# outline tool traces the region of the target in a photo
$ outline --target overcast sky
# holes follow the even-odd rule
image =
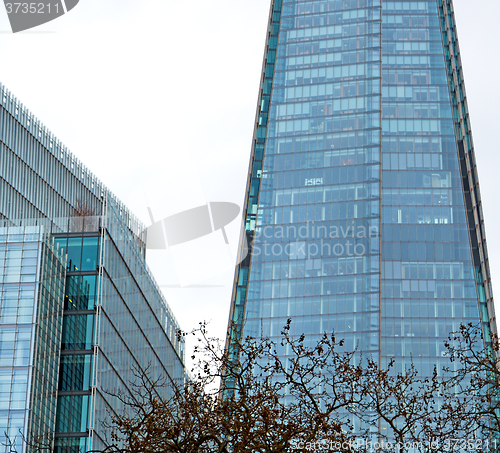
[[[229,201],[242,205],[251,143],[270,0],[80,0],[79,5],[63,17],[28,32],[12,35],[5,10],[0,6],[0,80],[87,166],[145,222],[150,223],[146,206],[153,206],[156,219],[194,207],[205,201]],[[500,239],[496,236],[500,215],[497,207],[500,190],[498,143],[500,95],[498,81],[500,58],[498,50],[500,6],[498,0],[454,0],[483,201],[493,282],[500,281]],[[183,328],[188,330],[202,320],[211,320],[214,334],[224,335],[229,309],[233,270],[206,281],[214,288],[194,289],[164,288],[167,298]],[[176,281],[172,269],[156,260],[152,264],[159,283],[168,287]],[[233,243],[239,231],[234,221],[228,232]]]

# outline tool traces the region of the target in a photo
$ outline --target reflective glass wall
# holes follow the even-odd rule
[[[237,267],[231,308],[232,338],[242,334],[277,337],[289,316],[292,320],[292,333],[305,333],[313,343],[321,332],[332,332],[346,339],[346,347],[369,353],[384,365],[394,356],[399,371],[413,359],[421,375],[431,375],[433,366],[441,364],[444,339],[462,323],[482,324],[486,342],[496,328],[476,169],[451,0],[405,1],[368,0],[274,0],[272,4],[246,197],[244,231],[252,253]]]
[[[163,379],[168,383],[183,384],[185,377],[184,361],[185,357],[184,341],[179,339],[177,334],[179,326],[134,242],[133,238],[128,229],[115,204],[109,202],[107,206],[106,230],[103,236],[103,265],[99,284],[102,292],[98,297],[98,354],[94,363],[95,369],[96,386],[92,427],[94,434],[92,448],[97,449],[105,447],[109,434],[103,425],[109,418],[110,412],[122,413],[125,408],[119,400],[110,395],[119,391],[126,393],[130,391],[131,382],[137,381],[133,370],[143,373],[147,372],[152,380]],[[166,387],[160,390],[166,398],[171,388]]]
[[[451,331],[457,331],[461,323],[479,322],[479,311],[460,168],[438,10],[438,2],[407,1],[403,2],[384,2],[383,41],[383,115],[382,240],[382,355],[386,360],[391,357],[405,357],[408,364],[412,358],[425,375],[431,375],[433,367],[440,364],[444,348],[443,343]],[[404,361],[396,361],[400,368]]]
[[[34,227],[0,228],[0,435],[1,451],[11,451],[9,445],[19,452],[26,451],[26,441],[40,443],[45,448],[51,448],[53,444],[56,412],[57,381],[62,324],[62,301],[65,262],[60,251],[44,233],[42,228]]]
[[[258,190],[258,208],[247,203],[247,220],[256,217],[256,222],[247,221],[246,227],[252,241],[252,256],[249,272],[241,265],[238,276],[240,284],[235,296],[237,305],[246,289],[244,334],[278,336],[288,317],[293,317],[292,333],[306,333],[311,341],[317,340],[321,332],[334,330],[346,340],[347,347],[375,353],[379,348],[379,275],[380,185],[381,7],[379,0],[331,1],[310,2],[283,0],[270,104],[269,116],[260,115],[258,128],[266,121],[267,131],[262,145],[257,133],[254,156],[262,146],[263,162],[260,170],[251,174],[250,191]],[[238,311],[233,309],[233,320],[238,323]]]
[[[85,446],[88,441],[91,415],[92,381],[92,372],[95,359],[95,344],[96,318],[95,313],[98,282],[98,275],[100,248],[100,236],[98,231],[83,233],[57,234],[55,240],[67,257],[66,278],[64,300],[63,334],[61,344],[61,360],[59,372],[56,435],[56,452],[71,452],[84,451],[79,449],[80,443]]]
[[[113,412],[122,413],[125,408],[120,401],[108,393],[129,392],[131,382],[136,380],[134,371],[150,374],[151,379],[165,379],[181,384],[185,376],[184,367],[184,343],[177,338],[178,325],[148,269],[134,238],[114,205],[110,203],[106,211],[108,215],[94,224],[102,226],[99,230],[76,233],[55,234],[56,241],[67,257],[67,272],[64,302],[64,314],[56,431],[56,452],[61,453],[82,453],[90,449],[104,449],[109,438],[105,424]]]
[[[121,215],[126,219],[128,226],[138,238],[138,242],[144,249],[145,239],[145,228],[111,192],[108,188],[91,173],[27,108],[0,83],[0,218],[14,219],[45,218],[53,219],[57,217],[102,215],[102,201],[104,196],[111,197],[120,208]]]
[[[59,270],[52,272],[60,281],[60,292],[53,306],[61,308],[58,331],[44,326],[45,343],[33,341],[31,325],[25,326],[16,319],[18,312],[34,311],[34,302],[44,301],[43,290],[35,294],[25,289],[33,285],[36,267],[28,264],[36,260],[42,267],[41,253],[19,244],[3,246],[7,239],[0,235],[0,265],[6,286],[0,281],[2,302],[0,314],[11,324],[0,331],[0,366],[0,399],[6,403],[7,411],[0,404],[0,431],[12,434],[22,428],[29,436],[41,432],[44,421],[51,424],[51,434],[55,436],[55,452],[78,453],[104,447],[106,436],[103,426],[109,411],[124,411],[119,402],[106,392],[129,391],[133,368],[143,373],[148,367],[152,379],[165,378],[171,382],[182,383],[185,377],[184,362],[184,342],[176,335],[180,327],[145,262],[145,228],[105,186],[99,181],[7,90],[0,84],[0,227],[15,225],[35,231],[45,231],[53,237],[66,260]],[[30,375],[21,359],[47,345],[57,345],[57,364],[51,368],[40,365],[48,384],[39,385],[36,381],[38,367]],[[27,414],[30,389],[46,396],[52,396],[50,414]],[[16,240],[23,242],[22,234]],[[45,392],[52,385],[50,393]]]

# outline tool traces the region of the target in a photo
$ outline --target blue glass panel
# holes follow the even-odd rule
[[[82,237],[76,238],[68,238],[67,259],[67,267],[68,271],[79,271],[81,268],[82,246]]]
[[[90,384],[91,368],[93,356],[91,355],[63,355],[61,358],[61,366],[59,376],[59,391],[81,391],[90,389]]]
[[[64,306],[66,310],[91,310],[94,308],[95,300],[95,294],[96,280],[97,276],[93,275],[71,275],[66,278],[65,300],[65,304]]]
[[[82,262],[81,271],[95,271],[97,267],[98,260],[99,242],[99,237],[84,237],[83,240],[82,258]]]
[[[307,333],[318,339],[321,332],[335,328],[340,335],[358,342],[362,351],[378,351],[378,316],[373,316],[374,324],[362,323],[354,313],[370,318],[378,312],[379,270],[380,138],[380,1],[326,2],[313,3],[284,0],[268,115],[261,114],[260,125],[266,124],[267,130],[260,163],[252,175],[247,210],[251,209],[252,197],[258,196],[258,209],[248,213],[247,230],[252,240],[252,259],[249,273],[241,266],[233,304],[233,320],[239,323],[245,313],[245,334],[278,336],[288,317],[293,317],[292,334]],[[264,93],[262,99],[264,106],[268,101]],[[356,338],[349,332],[357,332]]]
[[[88,412],[90,395],[60,395],[58,399],[56,430],[61,433],[72,433],[85,432],[88,428]]]
[[[477,178],[453,18],[451,1],[386,0],[310,1],[285,0],[273,2],[251,160],[245,207],[245,233],[252,253],[238,266],[232,298],[233,339],[243,330],[244,335],[278,336],[288,317],[292,318],[292,334],[308,333],[312,342],[326,329],[346,339],[346,346],[370,353],[384,365],[393,357],[399,357],[397,372],[413,358],[420,373],[429,376],[435,364],[441,369],[444,338],[463,323],[483,323],[486,342],[495,326]]]
[[[70,437],[66,438],[62,437],[59,437],[55,439],[54,453],[83,453],[87,452],[91,450],[90,445],[91,440],[88,435],[81,437]]]
[[[385,2],[383,33],[382,102],[382,153],[383,157],[382,196],[383,239],[382,246],[382,342],[381,357],[387,360],[394,355],[417,358],[423,373],[429,375],[435,365],[441,362],[444,341],[452,330],[458,330],[461,323],[478,322],[479,318],[467,221],[445,60],[443,52],[437,3],[408,0],[404,3],[411,11],[401,8],[398,2]]]
[[[94,342],[94,314],[69,314],[64,316],[63,332],[61,348],[63,350],[91,350]]]

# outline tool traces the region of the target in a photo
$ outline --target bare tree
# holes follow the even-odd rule
[[[324,450],[339,452],[435,452],[498,451],[494,435],[499,432],[499,410],[498,341],[495,337],[490,347],[482,348],[483,338],[474,335],[472,326],[465,326],[446,343],[450,364],[441,370],[435,369],[431,377],[421,377],[413,364],[396,374],[394,359],[383,369],[374,357],[364,357],[356,351],[346,351],[343,341],[325,333],[316,344],[308,347],[305,336],[291,337],[289,319],[278,342],[267,339],[247,338],[226,352],[218,340],[209,337],[204,323],[197,332],[199,342],[192,357],[196,360],[192,378],[184,387],[172,388],[172,397],[167,400],[156,397],[155,384],[141,378],[132,395],[123,400],[128,412],[114,418],[114,439],[126,446],[124,452],[261,452],[265,453]]]
[[[120,398],[127,408],[126,413],[114,417],[113,441],[124,444],[123,452],[176,452],[180,453],[209,452],[273,453],[295,451],[300,452],[311,451],[313,445],[328,445],[340,452],[352,451],[353,428],[350,422],[351,409],[359,402],[357,378],[362,375],[360,365],[353,365],[355,352],[341,352],[342,344],[332,336],[324,335],[314,347],[306,347],[304,335],[295,339],[289,336],[290,320],[283,330],[281,342],[277,343],[267,339],[247,339],[239,345],[238,361],[231,360],[221,342],[208,336],[204,323],[197,332],[198,344],[194,352],[196,362],[191,380],[181,387],[171,387],[172,396],[167,400],[157,397],[156,385],[142,375],[130,396]],[[282,351],[289,351],[290,359],[282,359]]]
[[[461,419],[465,425],[462,429],[471,439],[474,434],[484,440],[489,439],[490,443],[488,451],[500,452],[500,344],[498,335],[493,335],[485,340],[481,327],[470,324],[461,326],[459,332],[453,332],[445,344],[451,364],[443,370],[451,376],[448,381],[449,387],[453,390],[455,398],[460,404],[455,403],[453,409],[455,417]]]
[[[92,204],[89,200],[77,199],[74,207],[73,207],[69,222],[69,228],[71,232],[93,231],[97,231],[99,226],[99,218],[100,214],[96,208]]]
[[[22,445],[26,447],[26,451],[30,453],[51,453],[53,450],[53,444],[54,438],[53,433],[48,433],[44,435],[29,436],[29,439],[20,429],[18,436],[11,438],[6,431],[4,434],[5,441],[0,444],[2,445],[8,453],[16,453],[23,450],[23,448],[19,448],[18,438]]]
[[[91,217],[101,215],[99,213],[88,199],[82,199],[80,198],[76,200],[75,205],[73,209],[73,213],[72,217]]]
[[[496,336],[484,347],[480,330],[469,325],[452,334],[446,344],[450,363],[441,370],[435,369],[431,377],[421,377],[413,365],[397,373],[394,359],[384,369],[374,357],[364,357],[357,351],[346,350],[344,343],[332,334],[325,334],[311,346],[304,335],[296,337],[290,336],[291,320],[285,325],[278,342],[267,338],[249,338],[237,343],[231,351],[225,350],[222,342],[209,336],[205,324],[190,334],[197,335],[190,380],[178,385],[166,379],[151,380],[148,372],[135,371],[135,380],[130,386],[131,391],[112,393],[124,410],[111,413],[111,427],[110,445],[105,451],[120,453],[282,453],[319,451],[363,453],[375,451],[383,453],[478,452],[498,453],[500,427],[499,342]],[[30,451],[42,453],[43,449],[33,447]]]

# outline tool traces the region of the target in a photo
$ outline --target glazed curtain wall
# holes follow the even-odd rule
[[[245,334],[278,336],[288,317],[293,317],[292,330],[297,333],[313,334],[312,341],[323,331],[335,331],[345,338],[347,347],[359,344],[362,351],[375,352],[379,351],[379,240],[380,176],[381,14],[380,1],[372,0],[305,2],[285,0],[283,6],[264,160],[262,168],[258,210],[246,306]]]
[[[382,364],[390,357],[405,357],[404,363],[410,363],[410,356],[424,375],[431,375],[435,364],[441,370],[443,343],[450,332],[458,330],[461,323],[479,323],[478,303],[459,162],[437,3],[406,0],[402,2],[383,1],[382,132],[382,303],[381,348]],[[396,364],[400,369],[404,362],[400,360]]]
[[[18,452],[26,451],[26,443],[38,438],[48,445],[52,444],[56,418],[57,379],[62,328],[62,306],[64,283],[64,259],[61,253],[45,235],[42,227],[12,227],[0,229],[0,440],[2,452],[10,451],[9,441]]]
[[[413,359],[421,374],[430,375],[434,364],[441,365],[443,340],[462,323],[483,323],[486,339],[495,326],[480,205],[476,207],[479,191],[467,116],[461,71],[454,27],[451,0],[416,1],[338,0],[306,1],[282,0],[272,4],[262,82],[249,175],[244,232],[250,243],[250,254],[237,269],[230,318],[234,334],[242,331],[246,335],[278,337],[288,317],[293,318],[292,332],[306,334],[313,343],[321,332],[333,330],[346,340],[346,347],[373,354],[383,365],[396,356],[399,371]]]
[[[114,200],[120,209],[120,213],[133,233],[139,238],[138,244],[143,248],[145,241],[145,228],[111,192],[16,98],[0,83],[0,218],[4,217],[13,221],[18,219],[67,217],[75,215],[75,211],[83,215],[102,215],[102,197],[106,195]]]

